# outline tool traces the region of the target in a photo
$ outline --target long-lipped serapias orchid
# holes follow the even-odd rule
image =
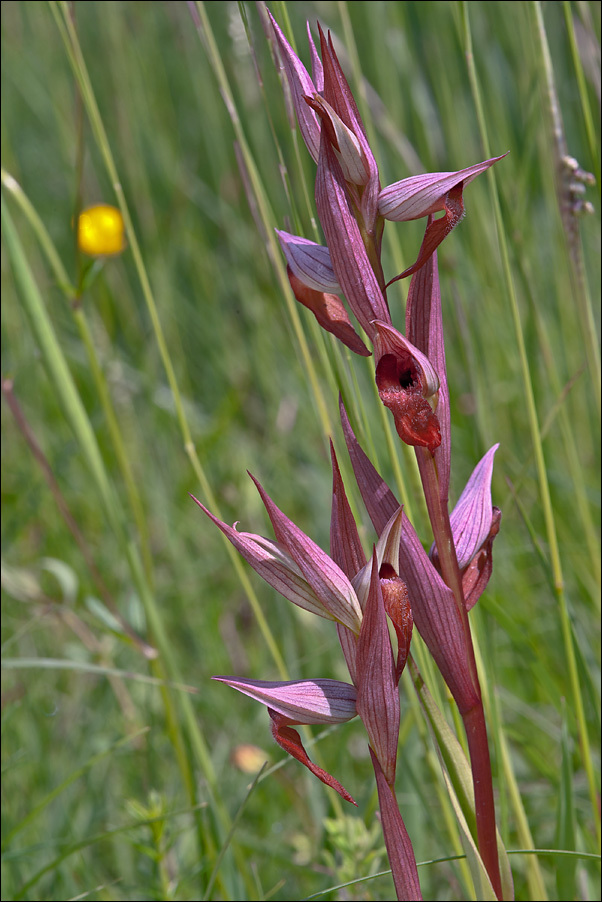
[[[311,76],[271,14],[266,28],[280,58],[303,140],[316,165],[315,202],[325,244],[280,230],[277,234],[286,260],[289,281],[296,299],[313,313],[320,325],[358,355],[373,356],[378,397],[391,412],[400,440],[414,448],[434,541],[429,555],[398,501],[359,445],[341,401],[342,428],[357,483],[377,537],[368,554],[362,545],[332,445],[333,488],[329,555],[287,517],[255,480],[276,536],[270,539],[227,525],[197,501],[200,507],[255,570],[282,595],[299,607],[335,623],[351,683],[325,679],[273,682],[237,677],[215,677],[268,707],[277,743],[348,801],[354,801],[337,780],[309,760],[294,724],[340,724],[358,715],[366,728],[378,792],[384,836],[398,899],[422,899],[413,849],[394,795],[400,720],[399,680],[409,655],[414,623],[452,694],[466,727],[474,792],[474,835],[470,840],[482,863],[479,877],[489,882],[486,897],[511,898],[508,880],[502,887],[487,736],[468,613],[485,588],[492,572],[492,547],[502,516],[490,499],[495,444],[477,464],[450,517],[451,430],[437,248],[464,215],[464,188],[503,157],[494,157],[460,170],[411,175],[381,189],[379,170],[356,103],[329,35],[318,26],[320,55],[308,30],[312,72]],[[380,248],[386,220],[401,222],[427,217],[425,234],[416,261],[399,275],[386,279]],[[411,275],[403,333],[394,324],[386,291],[393,281]],[[350,313],[366,335],[371,350],[355,328]]]

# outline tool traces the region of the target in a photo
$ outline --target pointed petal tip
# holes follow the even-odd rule
[[[405,178],[382,189],[379,195],[379,212],[386,219],[393,221],[406,221],[423,217],[445,209],[445,200],[449,192],[459,185],[465,187],[481,174],[507,155],[507,153],[485,160],[460,170],[423,173]]]
[[[222,522],[199,500],[195,497],[192,493],[188,492],[189,497],[193,500],[198,507],[212,520],[217,523]]]

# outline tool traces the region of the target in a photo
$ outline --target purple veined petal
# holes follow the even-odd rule
[[[444,215],[436,219],[432,213],[428,215],[426,228],[416,261],[408,268],[396,277],[392,282],[402,279],[419,271],[428,261],[441,243],[462,220],[465,214],[463,195],[464,186],[462,182],[450,189],[444,198],[443,203]]]
[[[377,471],[361,447],[353,431],[341,397],[339,395],[339,409],[345,440],[356,480],[365,506],[376,532],[379,537],[390,518],[395,515],[400,505],[392,491]]]
[[[380,189],[380,181],[378,168],[367,138],[366,132],[352,92],[343,72],[329,31],[327,39],[319,25],[319,29],[324,75],[324,97],[359,141],[369,176],[361,198],[361,212],[367,231],[375,230],[378,213],[378,200]]]
[[[371,582],[357,646],[357,679],[358,685],[357,710],[368,733],[371,745],[390,785],[394,784],[399,736],[400,706],[394,659],[381,590],[377,557],[374,548],[371,563]]]
[[[308,150],[316,163],[319,155],[321,125],[318,118],[313,110],[307,104],[304,99],[306,95],[313,96],[317,89],[303,64],[292,48],[270,12],[267,12],[274,31],[280,51],[296,114],[302,136]]]
[[[358,224],[351,209],[343,173],[335,152],[324,133],[322,138],[316,178],[315,195],[318,214],[326,239],[334,272],[348,303],[363,329],[373,339],[375,332],[372,322],[376,320],[390,322],[390,315],[385,297],[371,265],[363,242]]]
[[[356,523],[347,498],[332,440],[330,444],[333,475],[333,491],[331,517],[330,542],[331,556],[351,581],[366,563],[366,557],[359,536]]]
[[[465,186],[508,154],[504,154],[458,171],[448,172],[427,173],[403,179],[384,188],[380,193],[378,201],[378,210],[381,216],[390,221],[410,221],[443,210],[446,194],[462,181]]]
[[[278,543],[258,535],[238,531],[217,518],[193,496],[191,496],[195,502],[207,515],[258,574],[270,585],[285,598],[305,610],[329,620],[335,621],[336,617],[325,607],[310,586],[295,562]]]
[[[379,571],[383,564],[388,564],[397,574],[399,571],[399,551],[403,522],[403,507],[401,506],[389,520],[380,536],[376,545],[376,553],[379,566]]]
[[[335,275],[328,248],[307,239],[294,235],[282,230],[275,230],[288,264],[296,277],[309,287],[317,291],[337,294],[342,291]]]
[[[362,618],[362,611],[351,582],[334,561],[278,508],[257,480],[249,473],[257,487],[272,523],[277,540],[283,546],[293,559],[316,596],[333,618],[358,634]]]
[[[437,256],[436,251],[412,278],[409,289],[406,307],[406,333],[409,341],[424,353],[435,369],[440,381],[436,414],[439,424],[441,443],[434,453],[439,480],[439,490],[441,498],[446,506],[448,501],[451,458],[451,438],[449,392],[446,371],[446,364]],[[421,466],[420,455],[417,463]]]
[[[293,723],[306,724],[333,724],[346,722],[357,715],[356,705],[357,691],[352,685],[336,680],[324,679],[293,681],[266,681],[226,676],[215,676],[211,678],[226,684],[272,709]]]
[[[272,708],[267,708],[272,722],[272,734],[274,739],[282,749],[310,770],[310,772],[325,784],[335,790],[345,800],[357,806],[356,802],[338,780],[322,768],[312,762],[305,751],[299,733],[293,729],[288,720]]]
[[[369,171],[359,141],[352,131],[348,128],[335,111],[321,95],[316,94],[311,97],[306,97],[306,101],[321,118],[323,126],[327,131],[329,140],[336,153],[346,181],[358,186],[365,186],[369,180]]]
[[[400,551],[400,575],[406,584],[411,602],[414,623],[434,659],[454,698],[462,715],[469,710],[478,702],[479,694],[472,676],[472,665],[466,642],[463,618],[456,604],[452,591],[444,582],[425,551],[411,523],[404,513]]]
[[[306,27],[312,63],[312,77],[317,91],[321,93],[324,89],[324,75],[322,62],[316,50],[311,30],[309,21],[306,22]]]
[[[408,658],[413,631],[413,618],[410,599],[406,584],[389,566],[380,570],[380,580],[385,610],[395,630],[397,641],[396,681],[399,682]]]
[[[479,550],[462,573],[462,586],[465,600],[466,610],[470,611],[477,602],[486,588],[491,577],[493,568],[492,555],[493,543],[499,531],[501,522],[501,510],[494,506],[491,527],[487,538]]]
[[[342,69],[336,53],[330,32],[326,36],[320,24],[318,23],[320,46],[324,77],[324,96],[345,123],[358,137],[363,136],[364,141],[367,141],[366,131],[351,89]]]
[[[367,562],[359,536],[356,523],[348,501],[333,445],[331,440],[331,455],[333,475],[333,485],[330,536],[330,555],[351,581]],[[345,626],[337,623],[337,630],[341,646],[352,681],[356,684],[357,671],[356,662],[357,636]]]
[[[491,527],[493,513],[491,495],[491,485],[493,470],[494,456],[500,444],[495,444],[483,457],[473,471],[450,517],[450,521],[457,555],[459,568],[463,570],[477,553],[489,535]]]
[[[387,782],[385,775],[374,752],[370,749],[371,757],[375,773],[378,793],[382,830],[396,891],[397,899],[410,900],[423,900],[418,875],[414,851],[397,803],[393,790]]]

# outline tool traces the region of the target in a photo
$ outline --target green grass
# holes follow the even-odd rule
[[[346,676],[334,629],[290,606],[230,555],[220,535],[189,499],[189,490],[248,531],[267,532],[266,517],[246,470],[255,473],[282,509],[326,549],[331,489],[327,437],[333,435],[367,548],[374,539],[343,452],[336,404],[339,387],[346,393],[362,440],[387,479],[399,490],[425,543],[430,541],[412,453],[400,448],[375,394],[371,366],[338,346],[290,299],[273,227],[315,236],[312,163],[290,121],[255,3],[199,3],[200,35],[185,3],[76,2],[74,24],[64,3],[2,3],[2,163],[3,169],[2,376],[9,400],[2,403],[3,899],[298,899],[330,889],[323,898],[391,899],[391,876],[376,876],[337,895],[335,885],[386,870],[366,740],[358,721],[329,732],[310,751],[350,789],[360,808],[351,813],[272,743],[265,710],[208,679],[221,672],[266,679]],[[595,88],[601,12],[597,3],[273,3],[271,8],[307,62],[304,20],[320,18],[347,50],[340,55],[362,109],[384,184],[424,170],[456,169],[509,150],[510,155],[466,190],[467,217],[441,247],[440,264],[452,409],[454,500],[482,452],[499,440],[492,496],[504,513],[490,586],[471,616],[480,655],[492,748],[499,825],[513,867],[517,899],[597,898],[600,693],[599,192],[586,188],[596,214],[574,219],[557,178],[559,153],[567,152],[600,180],[599,126]],[[408,677],[404,677],[398,796],[416,852],[425,899],[466,899],[473,890],[434,748]],[[71,227],[77,201],[115,203],[129,213],[128,251],[106,262],[74,308],[72,288],[81,270]],[[415,259],[423,222],[385,229],[385,268],[391,276]],[[234,749],[249,742],[263,749],[271,761],[257,783],[230,760]],[[454,726],[454,713],[419,641],[415,645],[426,680]],[[394,322],[401,327],[406,285],[398,283],[389,293]],[[549,90],[563,119],[563,138],[555,137]]]

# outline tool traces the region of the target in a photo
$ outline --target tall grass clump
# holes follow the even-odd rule
[[[510,897],[528,900],[597,898],[599,885],[600,586],[599,147],[600,5],[593,3],[272,3],[275,32],[264,3],[36,3],[2,3],[3,867],[4,898],[200,899],[393,898],[393,878],[399,896],[450,899]],[[407,178],[454,172],[508,153],[467,185],[449,184],[421,220],[367,224],[367,185],[396,186],[392,202],[406,204]],[[232,545],[270,535],[263,504],[244,470],[259,479],[279,545],[246,545],[248,560],[284,549],[340,631],[297,605],[288,605],[249,568]],[[494,547],[488,588],[467,617],[461,599],[471,587],[454,564],[458,517],[447,520],[440,473],[448,471],[451,512],[481,459],[473,495],[490,519],[461,569],[483,584]],[[311,74],[305,21],[324,30],[330,88],[302,108],[290,74],[299,59]],[[396,391],[411,388],[438,418],[442,440],[407,446]],[[362,325],[356,336],[374,354],[361,360],[340,317],[330,335],[295,296],[324,312],[311,293],[344,296]],[[268,735],[266,711],[209,678],[219,673],[248,694],[268,691],[275,739],[298,758],[303,747],[324,783],[351,791],[354,808],[281,752]],[[328,247],[338,287],[303,283],[294,235]],[[407,667],[398,652],[411,632],[392,607],[394,662],[385,621],[387,581],[404,579],[415,622]],[[436,607],[423,582],[435,572],[437,605],[450,598],[459,619],[452,637],[423,628]],[[437,249],[443,327],[432,321],[437,269],[429,245],[441,216],[452,227],[458,201],[467,214]],[[83,242],[81,213],[92,216],[108,210],[113,244]],[[297,122],[299,111],[327,144],[312,162]],[[325,570],[353,586],[343,607],[324,591]],[[301,687],[304,715],[259,682]],[[467,648],[467,671],[450,666],[443,645]],[[321,688],[341,717],[316,715],[315,685]],[[337,59],[356,101],[362,131],[339,80],[333,88]],[[403,504],[403,513],[370,502],[375,486]],[[474,774],[488,773],[493,796],[471,796]],[[323,197],[358,200],[330,219]],[[416,269],[386,288],[387,307],[370,307],[392,277]],[[226,537],[198,511],[188,492],[202,501]],[[494,544],[492,504],[504,514]],[[466,672],[479,691],[468,704]]]

